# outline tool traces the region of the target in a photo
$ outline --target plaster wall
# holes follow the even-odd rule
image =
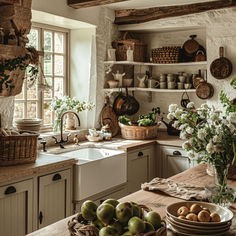
[[[85,102],[91,101],[95,103],[95,97],[90,100],[89,93],[90,89],[96,88],[96,79],[95,81],[91,78],[96,72],[91,73],[91,69],[93,71],[96,66],[96,58],[93,56],[96,52],[94,47],[95,39],[96,29],[79,29],[77,30],[71,30],[70,39],[71,43],[70,60],[70,91],[69,93],[71,97],[76,97],[80,101],[87,101]],[[79,114],[81,123],[81,127],[87,128],[88,124],[91,120],[87,120],[87,116],[94,117],[94,111],[84,111]],[[97,91],[95,89],[94,93]],[[91,88],[91,84],[93,85]]]
[[[67,5],[67,0],[32,0],[32,9],[35,10],[48,13],[66,18],[84,22],[89,23],[94,25],[98,25],[98,20],[100,12],[99,10],[100,8],[99,6],[95,7],[84,8],[80,9],[76,9],[72,8]]]

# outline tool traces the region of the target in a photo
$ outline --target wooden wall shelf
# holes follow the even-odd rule
[[[175,63],[163,64],[147,62],[142,62],[120,61],[104,61],[104,64],[107,65],[131,65],[148,66],[192,66],[207,65],[207,61],[197,62],[189,62]]]

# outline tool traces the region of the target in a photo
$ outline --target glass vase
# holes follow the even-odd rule
[[[229,186],[227,184],[227,176],[229,165],[225,166],[219,166],[215,165],[214,168],[214,184],[206,186],[206,191],[208,198],[209,201],[216,204],[220,205],[224,207],[228,207],[232,205],[235,199],[235,190]]]

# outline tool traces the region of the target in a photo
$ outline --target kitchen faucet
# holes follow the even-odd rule
[[[61,117],[60,124],[60,140],[59,142],[55,136],[51,137],[55,140],[55,144],[59,144],[60,148],[64,148],[63,143],[67,143],[69,138],[71,136],[70,132],[67,136],[65,141],[63,138],[63,120],[65,115],[69,113],[71,113],[75,115],[77,117],[78,121],[78,125],[80,126],[80,121],[79,117],[77,113],[73,111],[67,111],[63,113]]]

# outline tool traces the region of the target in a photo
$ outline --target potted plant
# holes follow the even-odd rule
[[[60,120],[63,113],[67,111],[72,110],[78,113],[85,110],[91,110],[94,106],[94,104],[90,102],[88,103],[84,102],[81,102],[75,98],[71,98],[68,96],[64,96],[63,98],[57,99],[59,98],[54,98],[52,102],[50,104],[51,109],[54,111],[55,111],[55,118],[54,125],[53,127],[54,131],[59,131],[60,127]],[[68,130],[69,129],[75,129],[74,126],[74,119],[73,115],[72,117],[67,115],[67,119],[66,121]]]
[[[121,128],[121,133],[123,138],[128,139],[137,139],[135,140],[149,139],[156,138],[157,136],[157,129],[160,125],[160,124],[159,120],[157,123],[156,115],[161,113],[160,112],[160,108],[158,106],[157,108],[153,108],[151,112],[150,111],[148,115],[139,115],[137,122],[131,122],[131,121],[128,117],[124,116],[119,116],[118,121],[119,121],[119,125]]]
[[[214,168],[215,183],[211,186],[205,187],[208,191],[210,199],[213,202],[225,206],[231,205],[234,201],[235,195],[234,190],[227,185],[227,172],[230,165],[235,162],[236,156],[235,146],[236,142],[236,108],[223,92],[221,92],[219,97],[221,102],[225,108],[220,110],[215,109],[214,106],[210,106],[207,104],[202,104],[200,108],[195,108],[194,103],[192,102],[188,103],[187,108],[183,110],[179,108],[177,104],[171,104],[169,107],[168,119],[175,120],[173,124],[174,127],[180,130],[180,139],[187,139],[182,146],[187,152],[189,157],[198,159],[198,163],[210,163]]]

